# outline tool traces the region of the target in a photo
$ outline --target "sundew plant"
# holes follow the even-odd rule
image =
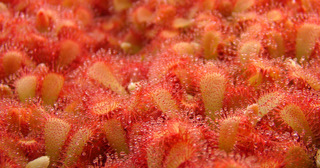
[[[0,167],[9,168],[229,168],[320,168],[320,1],[316,0],[0,0]]]

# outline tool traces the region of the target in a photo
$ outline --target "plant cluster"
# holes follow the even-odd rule
[[[31,168],[42,167],[148,167],[152,168],[205,167],[224,168],[231,167],[243,168],[252,167],[277,168],[284,167],[320,167],[320,24],[320,1],[314,0],[109,0],[0,0],[0,167],[24,167]]]

